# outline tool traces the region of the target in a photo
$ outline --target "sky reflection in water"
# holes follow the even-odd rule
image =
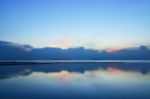
[[[31,65],[9,66],[1,66],[0,69],[0,99],[21,99],[33,98],[40,99],[51,99],[49,98],[58,99],[64,99],[68,98],[73,99],[84,99],[82,98],[91,99],[125,99],[123,98],[130,99],[149,99],[150,97],[150,64],[148,63],[72,63],[64,64],[66,63],[62,64],[58,64],[40,65]]]

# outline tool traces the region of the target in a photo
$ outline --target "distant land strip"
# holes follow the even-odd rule
[[[44,64],[50,64],[65,63],[150,63],[150,60],[48,60],[50,61],[47,60],[43,61],[45,60],[41,61],[35,60],[36,61],[32,60],[34,61],[0,61],[0,66],[5,65],[29,65]]]

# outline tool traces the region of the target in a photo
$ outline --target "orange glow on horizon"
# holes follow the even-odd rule
[[[121,69],[112,67],[108,67],[110,68],[106,69],[110,72],[120,74],[124,73],[123,72]]]
[[[115,47],[107,49],[108,52],[113,52],[123,49],[122,47]]]
[[[64,39],[57,41],[53,41],[51,45],[49,46],[52,47],[53,47],[65,49],[72,47],[72,41],[69,39],[64,38]]]

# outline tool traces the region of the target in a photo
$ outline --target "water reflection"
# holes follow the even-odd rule
[[[82,98],[91,99],[135,99],[149,99],[150,97],[150,64],[148,63],[69,63],[67,64],[63,63],[65,64],[33,65],[29,66],[25,65],[15,66],[1,66],[0,69],[0,98],[4,99],[6,98],[15,99],[29,99],[27,98],[34,99],[32,98],[39,99],[64,99],[68,98],[73,99],[84,99]]]

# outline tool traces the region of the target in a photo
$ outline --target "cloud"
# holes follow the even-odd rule
[[[25,59],[23,60],[30,59],[46,59],[44,60],[53,59],[63,59],[61,60],[68,59],[103,59],[107,60],[112,59],[132,59],[142,59],[142,60],[146,59],[150,59],[150,51],[148,47],[142,45],[138,47],[122,48],[113,48],[108,50],[104,50],[100,52],[96,50],[90,49],[85,49],[84,47],[70,48],[66,48],[69,47],[68,42],[69,41],[65,41],[61,46],[68,49],[55,48],[51,47],[39,48],[33,48],[32,46],[28,45],[24,45],[10,42],[0,41],[0,60],[20,60]]]

